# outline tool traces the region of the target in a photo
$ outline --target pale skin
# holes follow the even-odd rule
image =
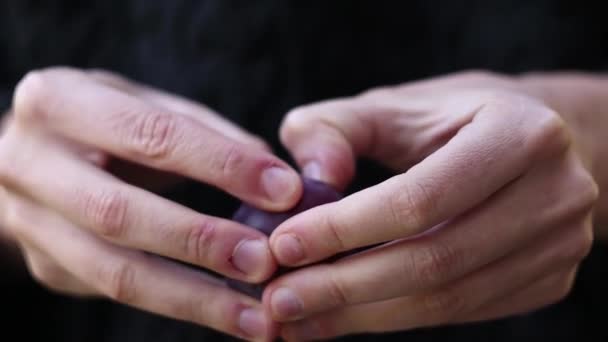
[[[382,332],[499,318],[534,310],[559,301],[570,291],[579,263],[585,258],[595,237],[607,236],[600,228],[607,220],[608,206],[602,196],[608,173],[602,157],[602,137],[608,129],[606,114],[601,113],[603,79],[582,75],[566,74],[508,77],[477,72],[456,74],[420,82],[371,90],[355,97],[333,100],[297,108],[286,116],[281,129],[281,139],[305,173],[343,189],[356,174],[355,157],[373,158],[396,171],[394,178],[288,220],[268,239],[236,223],[197,213],[154,195],[154,190],[174,182],[175,174],[212,184],[240,198],[270,210],[287,209],[302,193],[294,169],[272,156],[263,142],[220,118],[203,106],[142,86],[112,74],[64,69],[52,69],[30,73],[17,87],[12,116],[0,141],[1,225],[21,247],[33,275],[50,288],[72,294],[105,296],[135,307],[214,328],[245,339],[270,340],[278,333],[288,340],[323,339],[360,332]],[[380,243],[389,244],[329,265],[309,266],[273,281],[265,291],[262,304],[231,291],[209,277],[138,251],[146,251],[193,263],[231,277],[252,281],[267,279],[278,264],[304,266],[346,250]],[[150,169],[170,172],[173,176],[152,173],[148,181],[130,182],[107,170],[107,160],[118,157]],[[263,170],[274,167],[284,169],[285,181],[271,185],[277,192],[263,191]],[[243,241],[254,241],[258,257],[235,263],[235,256]]]
[[[269,243],[280,265],[301,266],[322,260],[339,252],[382,243],[386,244],[332,264],[307,267],[273,281],[266,290],[263,301],[275,320],[283,322],[282,335],[289,340],[324,339],[353,333],[397,331],[431,326],[496,319],[531,311],[562,300],[570,292],[579,264],[589,252],[594,236],[593,225],[597,225],[596,236],[605,236],[606,205],[599,196],[606,185],[604,136],[608,130],[608,115],[600,105],[607,80],[572,74],[506,77],[473,71],[399,86],[376,89],[355,97],[328,101],[299,108],[286,115],[280,138],[307,173],[341,188],[355,175],[355,157],[369,157],[395,170],[396,176],[335,203],[315,208],[290,219],[273,232]]]
[[[183,177],[213,185],[239,198],[269,210],[282,210],[293,205],[301,195],[301,183],[295,170],[272,154],[261,140],[238,128],[203,106],[135,83],[107,72],[54,68],[29,73],[15,89],[11,120],[7,123],[0,141],[1,226],[19,243],[32,275],[47,287],[61,292],[86,296],[102,296],[141,309],[206,326],[248,340],[265,340],[274,334],[275,325],[264,312],[260,303],[230,290],[220,282],[205,274],[152,255],[159,255],[194,264],[229,277],[252,282],[265,280],[275,270],[276,265],[263,234],[231,221],[199,213],[158,196],[155,192]],[[142,167],[134,171],[132,166],[112,173],[107,170],[114,157]],[[134,182],[124,181],[133,175],[137,177]],[[172,174],[159,177],[160,170]]]

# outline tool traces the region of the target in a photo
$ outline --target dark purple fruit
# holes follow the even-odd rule
[[[330,186],[322,182],[303,177],[303,195],[299,202],[290,210],[283,212],[270,212],[261,210],[243,203],[233,216],[233,220],[249,226],[262,232],[268,236],[283,222],[296,214],[320,205],[336,201],[342,198],[343,195]],[[228,286],[238,291],[259,299],[261,297],[265,284],[252,284],[230,279],[226,279]],[[273,276],[276,277],[285,273],[288,269],[282,268]]]
[[[289,218],[299,213],[314,207],[339,200],[343,196],[330,186],[322,182],[306,178],[302,178],[303,184],[303,193],[299,202],[291,209],[285,212],[269,212],[258,209],[247,204],[243,204],[234,214],[232,218],[233,220],[254,228],[264,233],[268,236],[283,222]]]

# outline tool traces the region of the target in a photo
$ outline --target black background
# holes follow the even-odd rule
[[[507,0],[487,1],[466,0],[456,1],[423,0],[415,1],[287,1],[275,0],[247,1],[148,1],[1,0],[0,8],[0,109],[9,107],[13,86],[28,70],[53,65],[68,65],[86,68],[108,68],[143,82],[204,102],[224,115],[269,140],[281,156],[288,158],[278,143],[276,134],[282,115],[295,106],[317,100],[354,94],[374,86],[393,84],[468,69],[483,69],[512,74],[533,70],[559,70],[570,69],[601,72],[608,66],[608,30],[606,1]],[[228,338],[188,324],[167,319],[103,301],[80,301],[53,294],[23,276],[4,274],[2,278],[2,340],[14,340],[7,334],[16,333],[20,341],[196,341]],[[361,336],[352,338],[415,341],[608,341],[607,317],[608,297],[608,248],[598,244],[585,262],[571,295],[561,303],[529,315],[469,326],[451,327],[381,336]],[[166,195],[205,213],[228,216],[237,204],[235,200],[200,184],[189,184]],[[360,174],[350,191],[375,183],[388,175],[384,169],[362,160]]]

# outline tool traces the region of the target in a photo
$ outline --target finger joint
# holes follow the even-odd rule
[[[345,283],[336,277],[337,276],[329,271],[326,278],[327,280],[327,288],[329,296],[331,301],[332,307],[339,307],[344,305],[348,303],[350,297],[349,292]]]
[[[51,86],[49,85],[49,81],[43,70],[35,70],[27,73],[19,82],[15,89],[13,101],[13,107],[16,120],[23,122],[40,124],[46,120],[48,111],[41,105],[50,103],[49,99]]]
[[[135,280],[135,269],[133,265],[126,261],[121,261],[113,263],[107,263],[99,270],[98,279],[104,288],[101,290],[110,298],[121,303],[133,303],[136,295]]]
[[[204,219],[201,223],[190,229],[186,237],[185,246],[184,250],[188,259],[201,264],[207,264],[212,261],[209,259],[209,253],[216,239],[217,231],[216,223],[211,219]]]
[[[87,190],[81,192],[82,201],[84,209],[83,212],[93,229],[103,236],[109,238],[119,238],[124,236],[127,226],[128,199],[122,192],[115,190],[109,190],[94,192]]]
[[[412,273],[419,288],[423,289],[429,286],[437,286],[450,279],[454,274],[458,274],[463,267],[462,256],[453,248],[441,243],[436,243],[414,252],[408,250],[406,264],[406,274]]]
[[[157,160],[165,160],[171,153],[175,145],[175,140],[177,124],[177,120],[176,116],[168,113],[151,112],[143,115],[137,115],[133,125],[130,127],[127,138],[129,145],[134,153],[141,157]]]
[[[462,296],[454,292],[455,291],[443,291],[423,296],[422,301],[423,309],[433,321],[428,323],[432,324],[440,324],[449,323],[461,317],[466,311],[466,304]]]

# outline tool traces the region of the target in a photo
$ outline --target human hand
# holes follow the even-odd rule
[[[270,282],[262,300],[275,319],[285,323],[281,335],[291,340],[328,338],[353,333],[394,331],[439,325],[493,319],[530,311],[558,301],[568,293],[573,283],[578,265],[588,252],[593,241],[592,208],[598,196],[598,188],[592,174],[593,154],[576,141],[565,120],[538,95],[538,89],[514,78],[475,73],[465,73],[405,85],[374,90],[355,97],[323,102],[296,109],[287,116],[281,130],[281,139],[307,174],[343,189],[355,174],[355,158],[360,156],[374,159],[401,173],[377,185],[351,195],[338,202],[314,208],[287,221],[275,230],[270,239],[271,248],[279,263],[288,266],[304,266],[354,248],[383,244],[334,263],[308,266]]]
[[[101,295],[121,303],[166,316],[207,326],[243,338],[260,340],[272,338],[273,325],[262,310],[260,303],[228,289],[224,284],[201,272],[167,260],[161,256],[200,266],[231,278],[254,282],[264,280],[272,274],[276,267],[263,234],[235,222],[202,214],[154,194],[160,183],[175,176],[156,177],[160,171],[204,182],[217,187],[247,202],[268,210],[281,210],[292,206],[300,196],[301,188],[298,173],[270,153],[263,142],[225,121],[205,107],[104,72],[87,72],[64,68],[54,68],[29,73],[20,83],[15,92],[12,120],[0,140],[1,226],[5,227],[21,246],[33,275],[44,285],[61,292],[82,295]],[[112,159],[119,159],[140,167],[129,171],[135,180],[148,185],[146,189],[127,182],[119,170],[112,174],[106,168]]]

